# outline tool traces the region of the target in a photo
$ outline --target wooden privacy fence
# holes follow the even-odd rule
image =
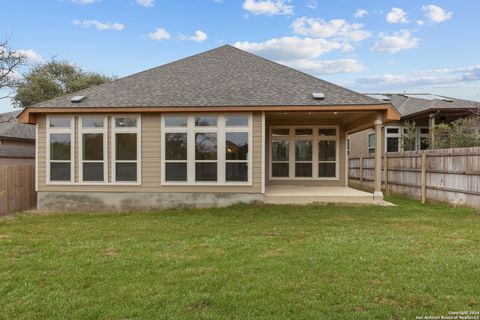
[[[0,168],[0,215],[4,215],[12,212],[30,209],[36,206],[37,196],[35,190],[35,170],[34,165],[2,165]]]
[[[446,202],[456,205],[463,205],[480,208],[480,147],[473,148],[443,149],[420,151],[413,151],[398,153],[386,153],[382,158],[382,187],[384,192],[409,196],[424,201],[432,200]],[[358,185],[369,188],[374,188],[375,164],[374,154],[359,156],[349,156],[349,180],[351,185]]]

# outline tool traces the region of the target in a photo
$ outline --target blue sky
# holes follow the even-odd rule
[[[480,44],[478,40],[480,1],[462,0],[408,1],[298,0],[116,0],[2,0],[0,6],[3,13],[0,23],[0,37],[9,37],[12,46],[28,55],[32,63],[49,60],[53,57],[69,60],[86,70],[100,72],[121,77],[226,44],[231,44],[254,53],[361,92],[428,92],[470,99],[480,99]],[[0,111],[7,111],[12,108],[7,98],[0,101]]]

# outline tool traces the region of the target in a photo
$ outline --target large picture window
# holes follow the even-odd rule
[[[325,179],[327,180],[338,179],[338,127],[303,127],[295,128],[271,127],[271,158],[270,177],[273,179]]]
[[[47,153],[47,174],[48,182],[72,182],[74,178],[73,155],[74,145],[73,147],[74,118],[69,116],[52,116],[47,118],[47,144],[48,148]]]
[[[107,182],[107,166],[104,164],[107,157],[106,139],[107,135],[106,129],[107,123],[106,117],[100,116],[87,116],[85,117],[81,117],[79,123],[79,162],[80,160],[79,169],[80,169],[79,178],[81,182]]]
[[[117,116],[112,118],[112,136],[113,140],[112,145],[113,156],[112,177],[113,182],[136,183],[140,182],[140,117],[130,116]]]
[[[181,115],[166,115],[162,117],[162,183],[185,184],[225,184],[246,183],[250,182],[251,142],[251,114],[239,114],[237,115],[197,115],[193,116]]]

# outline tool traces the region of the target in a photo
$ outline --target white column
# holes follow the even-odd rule
[[[430,114],[429,117],[429,149],[432,149],[434,145],[435,140],[434,142],[435,137],[434,135],[435,119],[436,114]]]
[[[381,146],[382,136],[382,114],[379,112],[377,116],[377,120],[374,122],[375,128],[376,145],[375,146],[375,175],[374,200],[379,201],[383,200],[383,194],[381,189],[382,179],[381,181],[382,171],[382,150]]]

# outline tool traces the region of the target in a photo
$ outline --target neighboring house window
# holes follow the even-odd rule
[[[162,116],[162,146],[162,183],[196,183],[200,184],[225,183],[250,183],[251,151],[251,115],[247,114],[240,115],[198,115],[194,116],[174,115]]]
[[[419,132],[419,149],[421,150],[425,150],[429,148],[429,128],[418,128]]]
[[[271,129],[271,178],[276,179],[288,178],[293,179],[338,179],[338,128],[334,127],[317,128],[319,127],[293,128],[276,127]]]
[[[386,147],[386,152],[399,152],[400,150],[401,134],[401,128],[399,127],[386,127],[385,129],[386,135],[386,139],[385,143]]]
[[[140,147],[140,117],[138,116],[124,115],[126,116],[116,116],[112,117],[112,159],[113,163],[112,170],[112,178],[113,182],[138,183],[140,182],[140,156],[141,152]]]
[[[72,159],[74,158],[73,152],[74,148],[73,143],[74,117],[66,116],[52,116],[47,118],[47,176],[48,182],[72,182],[74,178],[74,168]]]
[[[80,182],[107,182],[107,166],[104,164],[107,157],[107,149],[106,142],[107,134],[106,130],[107,126],[107,118],[102,116],[88,116],[80,118],[79,123],[79,178]]]
[[[347,138],[347,156],[351,155],[350,154],[350,142],[351,144],[350,139],[351,138]]]
[[[375,133],[372,133],[368,134],[368,153],[370,154],[375,153],[375,149],[376,141]]]

